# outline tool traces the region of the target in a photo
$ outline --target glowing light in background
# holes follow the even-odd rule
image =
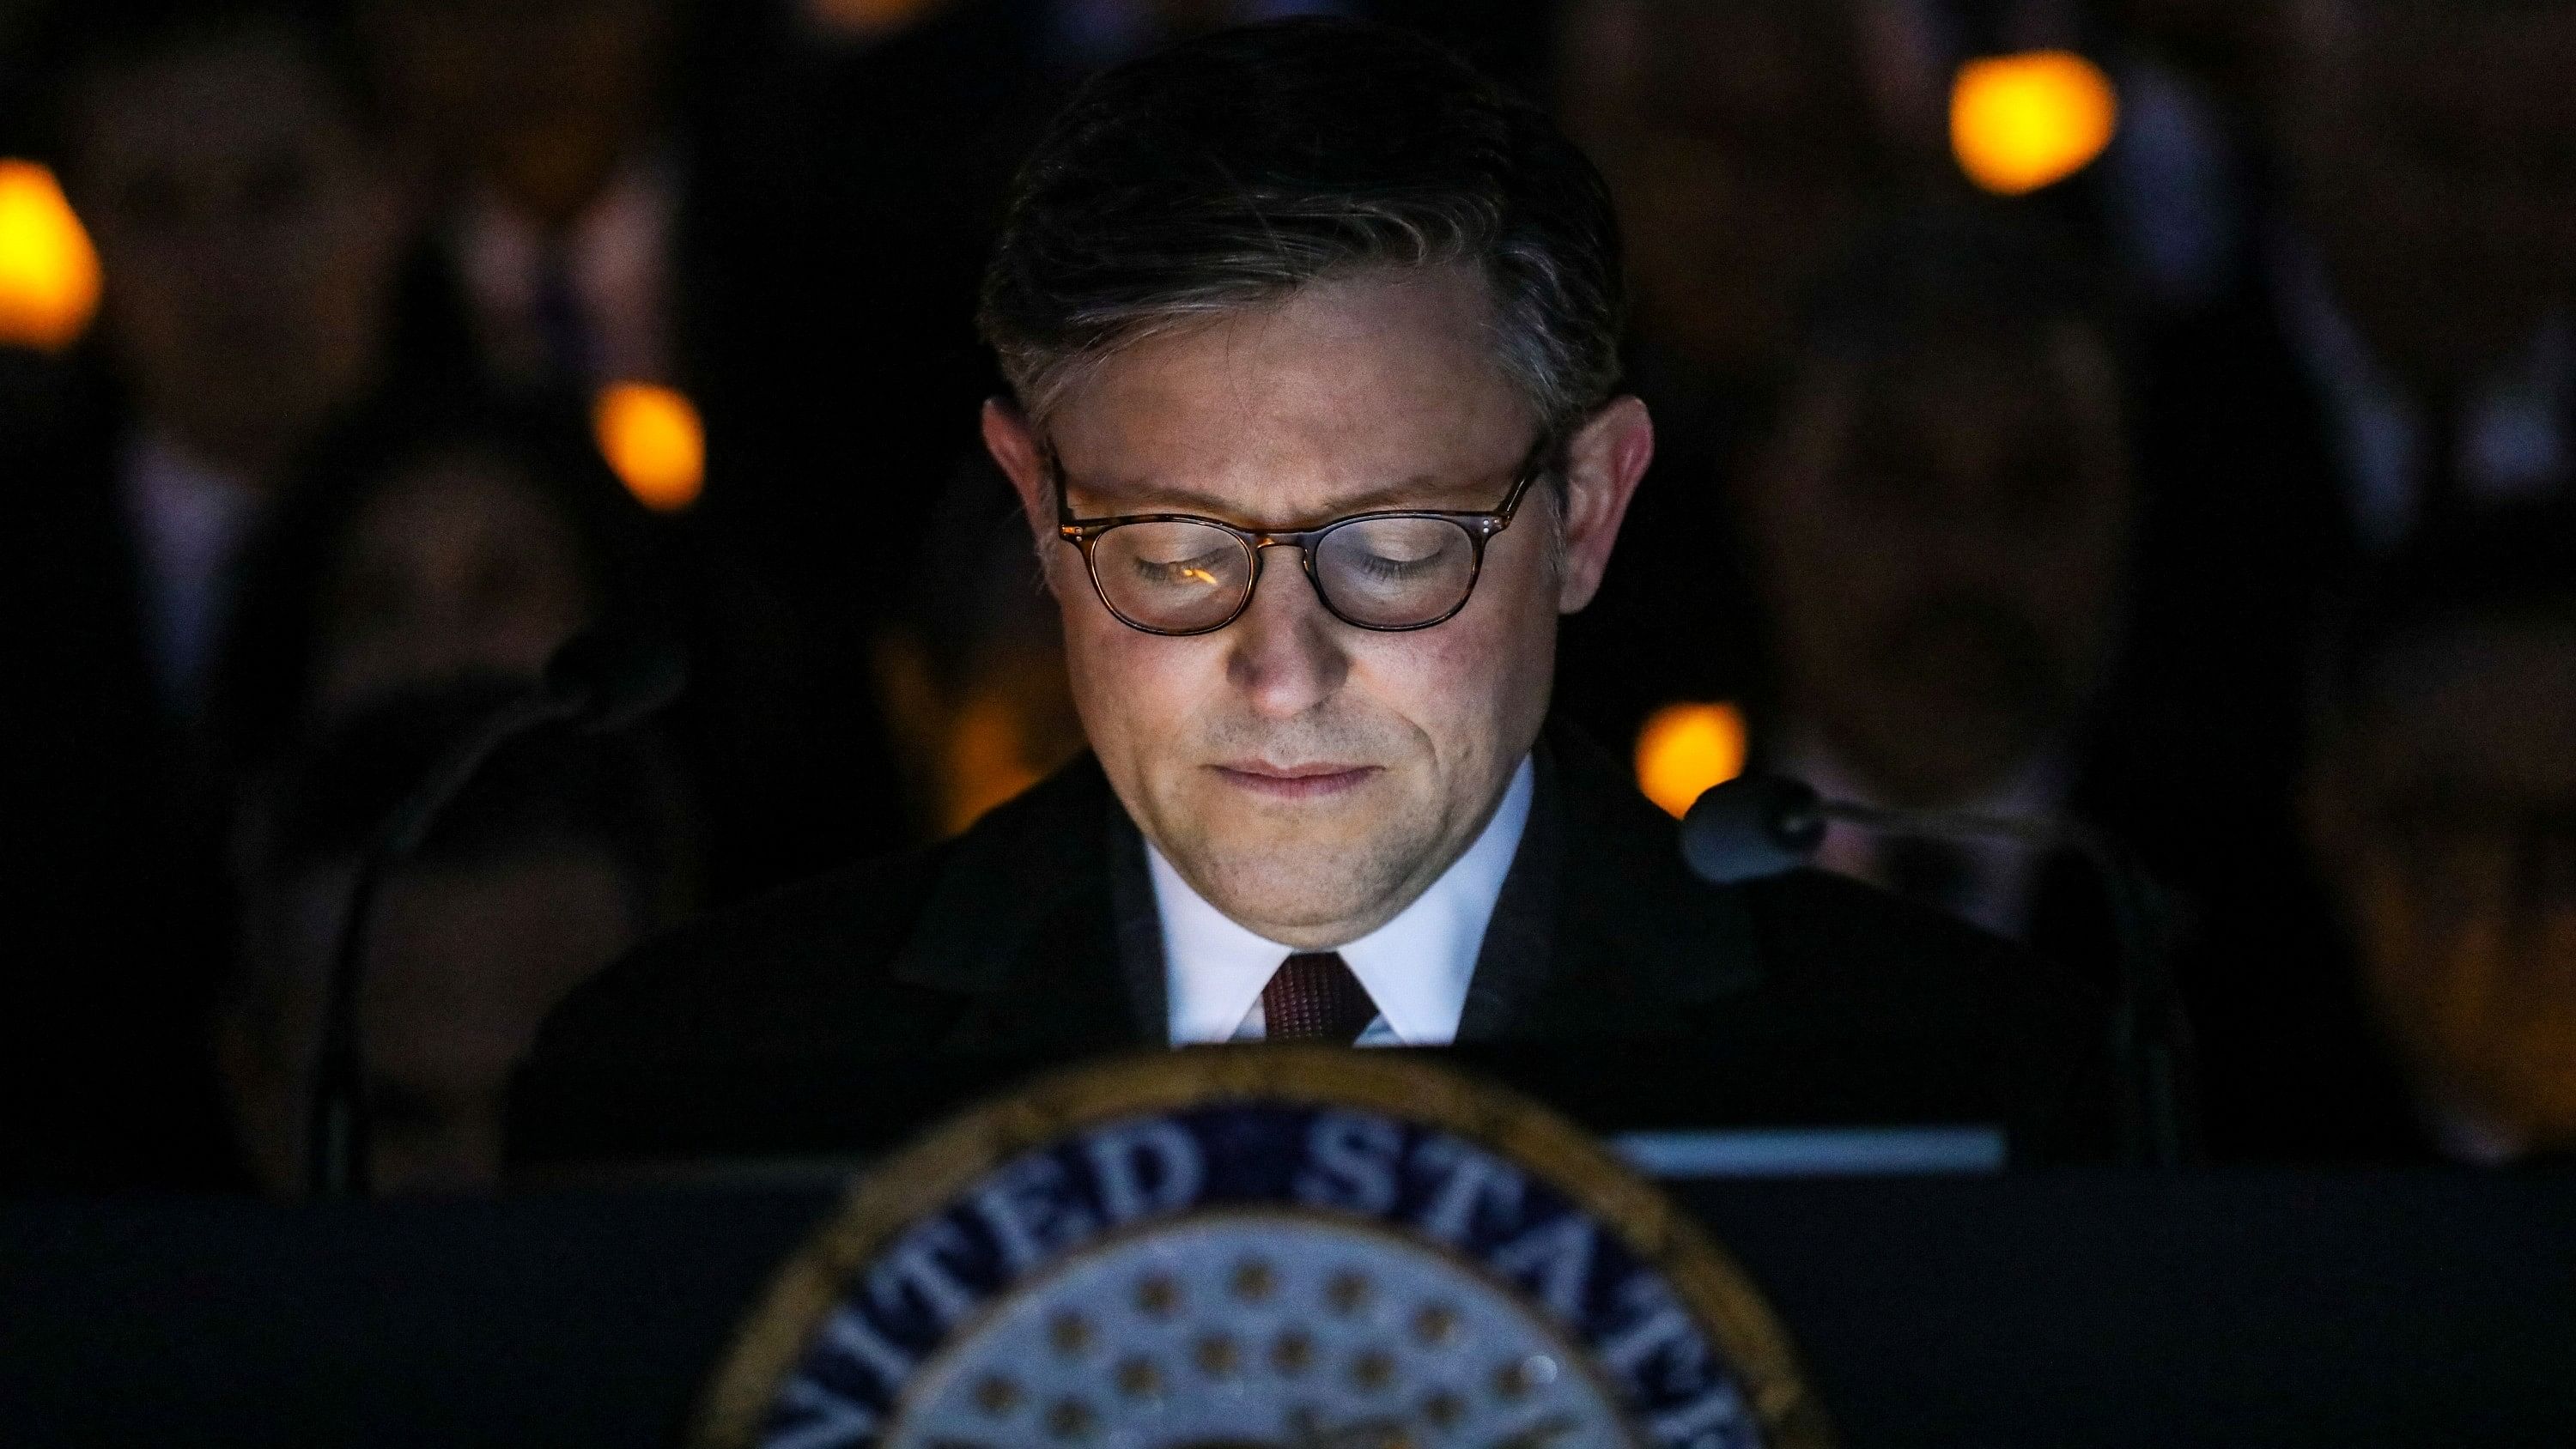
[[[863,40],[879,38],[923,20],[946,5],[947,0],[804,0],[803,9],[810,23],[826,35]]]
[[[1729,703],[1680,702],[1660,707],[1641,728],[1635,750],[1635,765],[1640,791],[1669,813],[1679,818],[1706,789],[1738,776],[1746,765],[1747,725],[1740,709]]]
[[[663,513],[685,509],[697,499],[704,485],[705,449],[703,426],[697,409],[685,395],[670,387],[632,382],[611,384],[600,391],[593,412],[594,435],[602,454],[631,493],[646,506]]]
[[[2066,51],[2035,51],[1967,61],[1955,77],[1951,105],[1951,140],[1959,166],[1978,187],[2001,195],[2023,195],[2071,176],[2095,160],[2109,144],[2117,127],[2117,92],[2106,74],[2089,60]]]
[[[83,334],[95,314],[101,291],[101,269],[91,242],[48,168],[32,162],[0,157],[0,343],[52,351],[67,347]]]

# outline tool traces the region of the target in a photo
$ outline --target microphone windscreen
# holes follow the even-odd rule
[[[544,689],[576,710],[571,719],[581,728],[602,732],[618,729],[645,718],[671,702],[686,685],[686,656],[676,641],[661,631],[628,623],[603,623],[581,632],[558,648],[545,667]]]
[[[1825,827],[1816,792],[1803,782],[1776,776],[1747,775],[1720,784],[1704,792],[1685,815],[1680,830],[1683,855],[1692,872],[1713,883],[1730,884],[1776,876],[1809,863],[1822,845]]]

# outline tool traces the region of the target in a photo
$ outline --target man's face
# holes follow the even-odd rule
[[[2367,27],[2313,62],[2287,113],[2287,146],[2302,211],[2353,317],[2392,366],[2437,380],[2464,384],[2522,346],[2576,277],[2576,90],[2565,83],[2576,62],[2576,12],[2537,6],[2434,5],[2427,0],[2360,6]]]
[[[2534,1147],[2576,1146],[2576,627],[2563,620],[2446,631],[2394,651],[2374,681],[2364,719],[2337,740],[2311,787],[2308,816],[2312,845],[2362,952],[2370,996],[2420,1081],[2444,1108],[2468,1113]]]
[[[367,384],[383,344],[402,219],[393,186],[328,83],[284,36],[250,35],[95,78],[77,109],[73,188],[102,255],[110,339],[151,412],[216,461],[254,471],[272,466]]]
[[[1347,943],[1394,916],[1472,844],[1537,733],[1549,699],[1556,615],[1589,601],[1652,437],[1641,408],[1624,400],[1597,417],[1572,444],[1565,498],[1543,482],[1486,552],[1482,576],[1464,609],[1441,625],[1407,634],[1361,631],[1324,611],[1291,550],[1270,549],[1248,610],[1228,628],[1191,638],[1153,636],[1122,625],[1100,602],[1075,549],[1054,539],[1055,504],[1029,427],[1000,405],[987,410],[986,439],[1026,501],[1062,614],[1074,692],[1087,735],[1129,815],[1199,892],[1238,922],[1282,944],[1319,949]],[[1275,307],[1245,311],[1117,353],[1080,382],[1047,422],[1075,517],[1181,511],[1257,528],[1299,528],[1378,508],[1491,511],[1504,499],[1538,426],[1494,358],[1484,289],[1470,271],[1441,269],[1314,283]]]
[[[2131,500],[2106,358],[2092,341],[2072,332],[2043,347],[1965,350],[1871,371],[1821,366],[1793,400],[1783,438],[1753,480],[1749,523],[1789,708],[1889,798],[1927,805],[1949,804],[1994,786],[2070,723],[2096,685],[2121,612]]]
[[[1727,382],[1763,376],[1776,366],[1808,286],[1868,214],[1873,174],[1881,166],[1853,17],[1839,4],[1782,5],[1772,0],[1587,0],[1567,13],[1559,87],[1569,130],[1602,167],[1619,207],[1641,336]]]

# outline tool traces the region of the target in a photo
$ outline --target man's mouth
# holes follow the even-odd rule
[[[1266,798],[1287,801],[1322,799],[1355,790],[1383,767],[1330,762],[1284,764],[1258,760],[1235,760],[1210,767],[1226,784]]]

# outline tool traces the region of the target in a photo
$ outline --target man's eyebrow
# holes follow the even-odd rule
[[[1079,491],[1112,511],[1104,516],[1170,512],[1194,514],[1230,521],[1237,510],[1236,502],[1181,485],[1126,479],[1092,481],[1066,476],[1062,485],[1069,491]],[[1444,487],[1429,474],[1417,474],[1336,502],[1331,517],[1423,506],[1426,496],[1436,497]],[[1464,492],[1463,487],[1454,486],[1447,491]]]

